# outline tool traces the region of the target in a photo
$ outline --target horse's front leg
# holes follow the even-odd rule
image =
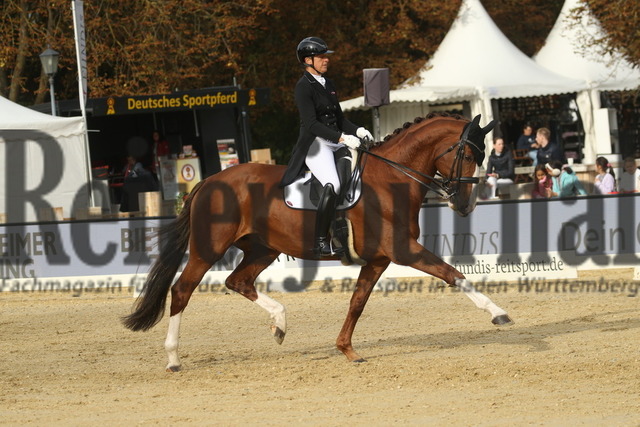
[[[492,315],[492,323],[499,325],[509,325],[513,323],[506,311],[499,307],[488,297],[475,289],[462,273],[426,249],[417,242],[412,240],[407,251],[394,254],[393,262],[403,265],[408,265],[419,270],[443,280],[451,286],[456,286],[465,293],[465,295],[471,299],[477,307],[486,311]]]
[[[354,292],[351,299],[348,313],[337,339],[336,344],[338,349],[345,354],[349,361],[356,362],[362,362],[365,360],[353,350],[352,343],[352,336],[357,322],[364,309],[373,288],[377,281],[388,266],[390,261],[385,259],[377,262],[370,262],[361,268]]]

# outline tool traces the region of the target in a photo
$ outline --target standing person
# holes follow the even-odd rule
[[[633,192],[638,192],[640,189],[640,169],[636,165],[634,157],[625,157],[623,165],[623,171],[620,178],[619,183],[619,190],[626,193]]]
[[[541,164],[546,165],[546,164],[556,160],[563,163],[564,159],[564,155],[558,146],[550,142],[550,136],[551,134],[549,129],[544,127],[537,130],[536,135],[536,141],[539,146],[537,153],[537,164]]]
[[[608,194],[613,192],[616,190],[615,185],[615,174],[611,165],[605,157],[600,156],[596,160],[595,164],[597,176],[595,177],[594,186],[594,194]]]
[[[529,156],[533,161],[532,165],[535,167],[537,164],[537,150],[539,146],[533,133],[533,129],[531,125],[525,124],[523,128],[523,133],[518,139],[516,145],[516,149],[521,150],[527,150]]]
[[[494,147],[488,160],[487,169],[487,178],[486,183],[487,197],[492,199],[496,197],[496,190],[501,187],[513,184],[514,172],[514,160],[511,151],[506,148],[502,138],[496,138],[494,142]]]
[[[160,170],[160,158],[169,156],[170,152],[169,143],[161,134],[157,129],[152,132],[152,151],[153,155],[152,162],[152,172],[157,175]]]
[[[532,191],[532,199],[550,198],[552,190],[552,179],[545,165],[538,165],[535,167],[534,176],[535,179],[534,184],[534,188]]]
[[[298,44],[296,54],[299,62],[305,70],[295,87],[295,98],[301,121],[299,137],[280,185],[284,186],[290,184],[305,173],[305,165],[324,187],[318,205],[316,217],[314,252],[318,258],[333,255],[327,236],[335,211],[337,195],[340,191],[340,182],[335,164],[334,153],[345,146],[355,149],[360,146],[360,138],[373,140],[371,133],[367,130],[354,124],[344,117],[338,99],[336,90],[332,81],[324,77],[329,65],[329,54],[333,53],[322,39],[315,37],[307,37]]]

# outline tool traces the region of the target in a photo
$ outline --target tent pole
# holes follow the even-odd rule
[[[380,136],[380,114],[379,107],[375,106],[377,107],[373,107],[372,111],[373,117],[373,123],[374,137],[375,141],[380,141],[381,137]]]

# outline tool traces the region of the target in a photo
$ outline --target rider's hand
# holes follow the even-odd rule
[[[357,149],[361,144],[361,140],[356,137],[352,135],[345,134],[343,133],[341,137],[341,141],[340,142],[353,149]]]
[[[356,136],[361,139],[365,141],[374,141],[372,134],[365,128],[361,127],[356,130]]]

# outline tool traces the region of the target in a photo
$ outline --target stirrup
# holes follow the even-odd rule
[[[335,256],[337,254],[332,249],[330,240],[323,238],[317,238],[313,251],[314,255],[318,258]]]
[[[321,237],[316,240],[316,244],[313,248],[313,253],[317,258],[321,258],[339,256],[341,255],[344,249],[333,247],[333,244],[331,243],[331,239],[327,239],[326,237]]]

